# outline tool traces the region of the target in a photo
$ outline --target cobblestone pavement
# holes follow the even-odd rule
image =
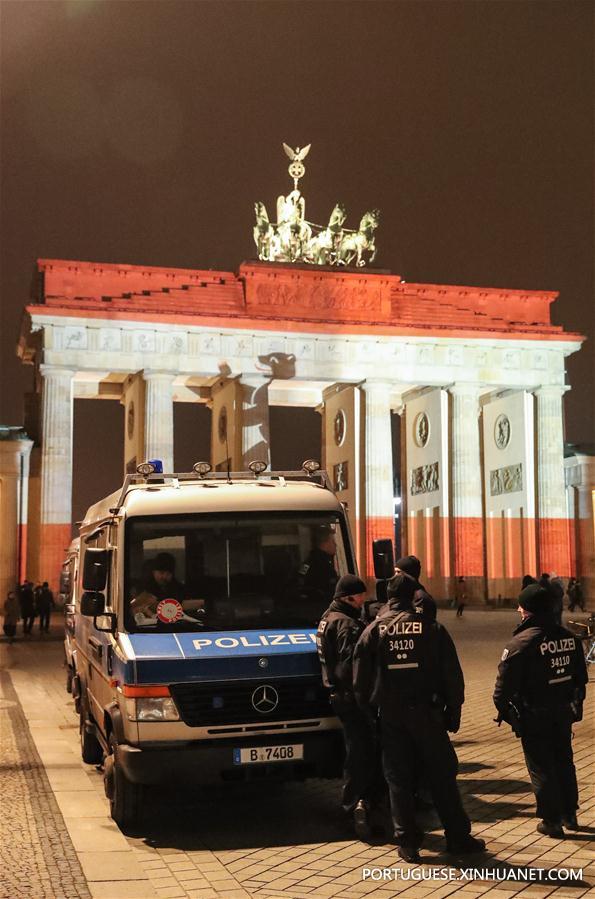
[[[50,899],[91,896],[77,856],[18,700],[7,672],[0,669],[0,763],[2,774],[2,813],[0,819],[0,895],[9,899],[32,896]]]
[[[584,722],[575,729],[575,757],[581,789],[581,832],[558,842],[535,833],[534,804],[519,744],[506,726],[498,729],[493,722],[492,689],[499,655],[517,619],[514,612],[469,612],[459,621],[448,611],[440,616],[455,638],[466,674],[467,696],[461,731],[454,739],[460,763],[460,785],[475,834],[486,839],[490,853],[466,861],[464,866],[515,872],[521,865],[536,869],[583,868],[583,881],[574,887],[562,880],[527,884],[514,881],[378,880],[362,879],[363,868],[396,868],[427,878],[434,867],[444,872],[454,861],[444,854],[441,831],[431,830],[422,851],[424,864],[412,867],[400,862],[393,844],[364,845],[344,831],[337,813],[338,784],[319,781],[302,784],[228,784],[194,793],[186,783],[175,793],[154,793],[138,833],[123,835],[108,818],[100,771],[80,761],[77,725],[70,697],[65,693],[59,642],[16,643],[3,649],[4,663],[15,689],[23,711],[23,730],[16,735],[18,754],[16,769],[27,782],[28,790],[15,791],[13,817],[28,826],[30,851],[10,854],[9,861],[20,890],[5,895],[42,897],[88,895],[110,899],[162,897],[204,899],[246,897],[361,897],[430,896],[434,899],[454,893],[476,896],[577,897],[595,893],[595,808],[593,758],[593,695],[589,701]],[[47,820],[48,812],[29,806],[32,774],[24,759],[33,740],[55,799],[51,811],[52,829],[70,839],[90,892],[44,892],[43,867],[34,868],[40,838],[37,817]],[[14,747],[9,742],[1,757],[4,770],[15,777]],[[71,874],[78,890],[85,889],[81,874]],[[29,893],[21,884],[31,877]],[[49,808],[52,796],[45,792]]]

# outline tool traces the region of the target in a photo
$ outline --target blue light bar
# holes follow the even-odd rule
[[[159,474],[163,474],[163,464],[161,460],[157,459],[148,460],[154,467],[154,473]]]

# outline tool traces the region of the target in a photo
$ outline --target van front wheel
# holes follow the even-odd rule
[[[81,705],[80,719],[79,723],[81,750],[81,755],[84,762],[88,764],[100,764],[103,757],[103,749],[95,734],[87,729],[87,716],[85,706]]]
[[[119,826],[124,827],[135,824],[139,819],[141,814],[143,801],[144,789],[143,785],[133,783],[127,778],[117,760],[117,745],[113,737],[110,741],[111,752],[106,758],[104,764],[104,786],[106,795],[110,802],[110,813],[112,818]]]

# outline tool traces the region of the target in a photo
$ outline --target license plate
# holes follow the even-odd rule
[[[294,761],[295,760],[303,760],[303,744],[294,744],[290,745],[243,748],[238,748],[233,750],[233,756],[234,764],[238,765]]]

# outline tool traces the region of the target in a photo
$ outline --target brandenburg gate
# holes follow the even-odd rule
[[[277,223],[269,223],[264,204],[257,204],[255,235],[260,261],[242,263],[236,271],[195,270],[46,259],[38,260],[39,293],[26,308],[19,350],[23,362],[34,365],[41,402],[41,442],[32,455],[29,488],[29,575],[56,579],[71,532],[73,399],[117,399],[125,406],[124,472],[146,458],[162,458],[166,473],[173,468],[173,403],[208,403],[212,410],[211,463],[242,471],[254,458],[270,462],[269,408],[276,405],[317,408],[321,413],[323,463],[348,509],[361,571],[371,577],[370,549],[373,538],[393,537],[395,508],[390,414],[401,416],[400,456],[402,551],[421,557],[424,582],[438,599],[453,595],[455,578],[465,576],[470,602],[517,594],[523,573],[571,575],[572,525],[567,514],[563,452],[563,405],[566,357],[579,349],[583,338],[551,323],[550,310],[557,293],[405,282],[400,276],[362,266],[373,258],[377,212],[363,217],[359,231],[345,232],[343,207],[337,206],[326,229],[308,224],[297,182],[306,151],[291,151],[295,191],[279,199]]]

